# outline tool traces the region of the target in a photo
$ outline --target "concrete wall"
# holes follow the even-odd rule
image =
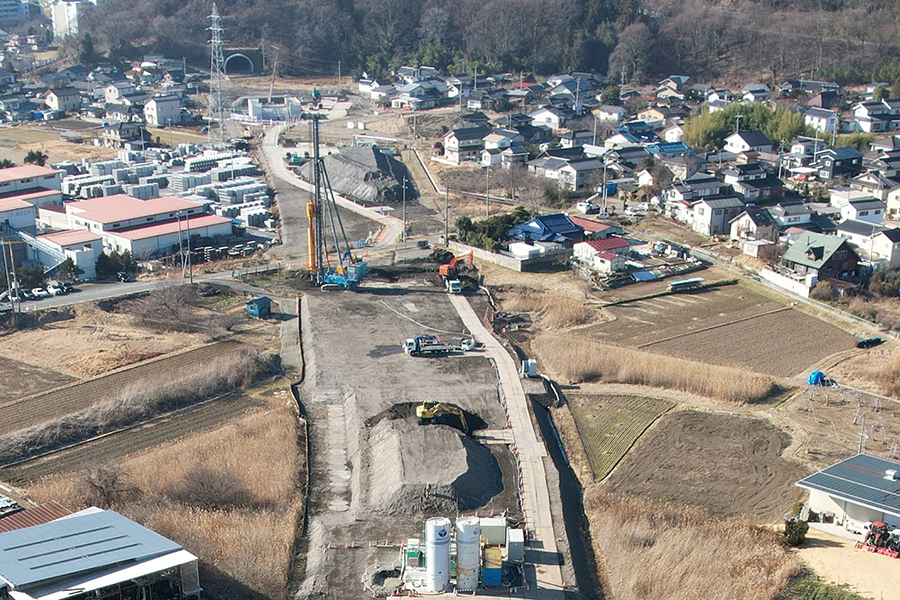
[[[810,287],[806,285],[805,281],[799,281],[780,274],[768,269],[764,269],[759,273],[762,278],[790,292],[805,298],[809,298]]]
[[[473,252],[474,257],[519,272],[536,270],[556,262],[561,262],[572,253],[571,249],[561,249],[544,253],[537,257],[529,259],[519,259],[508,255],[489,252],[485,250],[450,240],[448,247],[457,254]]]

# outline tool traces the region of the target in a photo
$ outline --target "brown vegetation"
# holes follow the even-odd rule
[[[733,368],[712,365],[603,344],[583,337],[567,337],[551,334],[541,334],[535,338],[532,345],[545,367],[555,375],[569,381],[584,382],[598,380],[605,382],[625,383],[674,389],[734,403],[755,403],[763,401],[777,391],[777,386],[771,377]]]
[[[648,598],[679,600],[741,598],[745,600],[771,600],[784,590],[792,577],[799,573],[800,564],[781,544],[781,533],[743,521],[710,519],[699,511],[681,510],[665,505],[655,505],[640,499],[625,499],[601,492],[598,485],[586,491],[585,511],[590,521],[593,543],[604,563],[610,595],[618,600],[644,600]]]
[[[590,308],[585,304],[585,297],[578,297],[573,294],[515,286],[501,290],[503,310],[511,312],[522,312],[531,313],[535,321],[541,328],[562,329],[583,324],[589,321],[592,316]]]
[[[0,461],[13,461],[152,418],[159,415],[235,389],[252,381],[258,374],[271,367],[271,359],[246,346],[212,359],[202,365],[194,365],[188,370],[179,370],[157,375],[151,380],[139,380],[116,392],[114,396],[100,399],[87,409],[21,430],[0,440]]]
[[[219,333],[232,330],[240,317],[232,313],[212,310],[202,306],[197,286],[177,283],[165,280],[148,293],[137,299],[123,302],[123,312],[134,316],[140,325],[147,328],[165,331]]]
[[[73,509],[103,504],[178,542],[201,559],[201,578],[205,597],[214,599],[257,598],[283,600],[295,534],[302,521],[303,497],[299,482],[305,481],[304,429],[299,427],[294,406],[273,399],[266,408],[211,431],[148,452],[122,463],[45,479],[32,487],[31,496],[38,501],[56,500]],[[230,503],[226,507],[215,495],[227,490]],[[182,494],[196,484],[200,489],[190,491],[191,499]]]
[[[849,381],[848,385],[867,388],[884,395],[900,398],[900,349],[894,348],[887,348],[883,346],[864,352],[860,352],[828,371],[839,381]]]

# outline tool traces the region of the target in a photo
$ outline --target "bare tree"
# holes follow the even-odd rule
[[[625,28],[620,35],[618,42],[610,58],[610,76],[616,79],[623,70],[628,81],[639,81],[644,78],[651,47],[651,34],[649,28],[644,23],[636,22]]]
[[[128,483],[126,470],[120,463],[106,463],[90,467],[83,471],[80,478],[80,488],[86,503],[100,508],[107,509],[116,504],[124,501],[136,493],[136,488]]]

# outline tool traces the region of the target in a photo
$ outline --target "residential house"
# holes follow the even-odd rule
[[[783,202],[767,209],[769,213],[775,221],[779,228],[784,229],[792,227],[799,227],[805,229],[807,225],[811,223],[813,211],[805,205],[799,202]]]
[[[494,148],[488,149],[486,148],[481,151],[480,162],[482,166],[488,167],[500,164],[501,160],[501,150]]]
[[[585,159],[587,160],[571,161],[559,168],[558,184],[560,188],[567,189],[571,191],[578,191],[590,186],[592,188],[603,181],[597,179],[604,169],[602,161],[595,159]]]
[[[109,104],[119,102],[122,96],[135,93],[136,89],[132,83],[128,81],[116,81],[105,86],[104,93],[105,102]]]
[[[500,152],[501,158],[501,167],[509,169],[519,167],[524,167],[528,158],[528,152],[526,148],[520,145],[512,145],[509,147],[504,149]]]
[[[137,122],[120,122],[109,125],[103,128],[102,138],[105,146],[113,148],[123,148],[128,142],[142,141],[149,142],[151,138],[143,123]]]
[[[574,245],[573,256],[577,261],[593,270],[606,274],[622,270],[625,266],[626,259],[625,255],[630,247],[628,242],[620,238],[611,237],[604,239],[597,239],[580,242]]]
[[[687,200],[691,201],[706,197],[717,196],[723,194],[728,186],[712,174],[703,172],[699,172],[675,184],[665,191],[665,199],[667,203],[673,203]]]
[[[142,92],[137,92],[133,93],[120,95],[116,101],[122,104],[138,109],[142,109],[146,102],[150,100],[149,94]]]
[[[673,75],[661,81],[657,85],[657,91],[664,89],[669,89],[678,92],[684,92],[688,90],[694,82],[689,76]]]
[[[849,181],[850,187],[865,193],[885,202],[887,214],[893,217],[900,213],[900,179],[887,177],[882,172],[874,171],[871,171],[860,174]]]
[[[179,96],[165,96],[151,98],[144,106],[143,113],[148,126],[163,127],[172,124],[177,124],[181,122],[181,102]]]
[[[766,208],[748,208],[730,221],[730,239],[736,241],[759,240],[765,240],[776,242],[778,238],[778,225]]]
[[[883,221],[885,209],[885,204],[881,201],[874,198],[853,200],[840,207],[842,220],[848,219],[867,222],[872,224],[881,225]]]
[[[883,263],[887,268],[894,269],[900,267],[900,229],[895,228],[879,231],[872,239],[870,246],[870,260],[875,263]]]
[[[80,109],[81,105],[81,94],[77,89],[70,87],[63,87],[65,88],[52,89],[48,91],[44,98],[45,103],[51,110],[68,111],[76,111]]]
[[[830,92],[841,93],[841,86],[834,82],[828,82],[812,80],[789,80],[779,86],[780,93],[787,95],[793,92],[808,93],[818,94],[824,92]]]
[[[768,153],[772,152],[773,144],[771,140],[764,134],[760,131],[745,131],[734,133],[725,139],[724,151],[736,154],[748,152],[755,152]]]
[[[707,93],[706,98],[707,103],[716,102],[725,102],[729,104],[733,103],[735,99],[734,94],[731,90],[725,89],[712,89]]]
[[[125,122],[132,121],[136,115],[135,110],[130,107],[120,104],[112,104],[110,105],[106,105],[105,114],[108,120],[118,122]]]
[[[603,222],[589,217],[574,216],[570,216],[571,221],[584,229],[584,238],[587,240],[596,240],[605,239],[617,235],[622,235],[624,231],[620,226]]]
[[[852,281],[858,277],[859,273],[858,267],[859,257],[847,240],[841,237],[824,235],[811,232],[804,232],[785,252],[781,258],[783,265],[801,276],[812,275],[820,281],[832,278],[848,281]]]
[[[692,203],[692,220],[690,224],[694,231],[710,236],[730,234],[730,224],[733,219],[745,210],[745,204],[738,197],[705,198]]]
[[[827,146],[824,140],[801,136],[792,142],[790,149],[791,154],[808,159],[815,160],[817,154],[825,150]],[[808,164],[809,160],[805,162]]]
[[[707,103],[707,109],[710,114],[714,114],[715,113],[726,109],[734,103],[730,101],[718,100],[714,100]]]
[[[506,232],[508,237],[515,240],[527,242],[553,242],[571,248],[577,243],[582,241],[584,237],[584,230],[573,222],[568,216],[562,213],[538,216],[526,222],[513,227]]]
[[[565,126],[567,119],[567,112],[559,107],[543,107],[529,113],[534,125],[546,125],[555,131]]]
[[[880,102],[863,102],[852,106],[853,118],[845,129],[849,131],[859,131],[870,133],[889,131],[900,129],[900,100],[885,99]]]
[[[771,93],[770,88],[764,84],[752,83],[750,84],[746,84],[742,89],[742,98],[745,103],[752,103],[763,102],[769,100]]]
[[[682,128],[679,124],[675,124],[663,130],[663,139],[667,142],[678,142],[682,141],[684,133]]]
[[[818,159],[814,164],[818,178],[827,181],[841,177],[850,179],[860,174],[862,167],[863,154],[853,148],[847,147],[840,148],[831,148],[819,153]]]
[[[837,224],[837,235],[848,240],[852,246],[856,249],[861,258],[869,259],[870,251],[875,235],[884,228],[881,225],[852,219],[846,219]]]
[[[559,143],[564,148],[573,148],[580,147],[587,143],[592,143],[593,139],[593,132],[586,130],[580,130],[576,131],[569,131],[559,135]]]
[[[397,71],[395,75],[405,84],[415,83],[427,79],[439,79],[440,75],[439,71],[433,67],[427,66],[416,67],[402,66]]]
[[[658,129],[663,127],[667,119],[669,119],[675,112],[667,107],[655,106],[651,106],[637,113],[637,118],[645,122],[652,129]]]
[[[840,127],[840,118],[837,111],[819,108],[808,108],[804,114],[804,121],[805,125],[817,131],[829,133],[834,133],[838,131]]]
[[[809,99],[806,106],[831,110],[840,110],[843,103],[843,98],[840,92],[833,91],[823,91]]]
[[[484,148],[484,139],[492,130],[486,126],[475,127],[454,129],[444,136],[443,145],[446,159],[456,164],[469,160],[479,161],[481,157],[481,152]]]
[[[609,122],[620,122],[624,120],[628,112],[624,108],[620,106],[602,105],[599,109],[599,113],[598,117],[600,121]]]
[[[724,171],[724,182],[732,186],[734,193],[740,197],[747,204],[766,203],[779,200],[783,195],[783,182],[777,177],[769,173],[758,162],[749,164],[739,164],[731,166]]]

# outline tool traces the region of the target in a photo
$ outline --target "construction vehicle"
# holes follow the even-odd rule
[[[439,355],[457,351],[457,347],[442,341],[437,336],[429,334],[424,334],[413,338],[409,338],[404,341],[403,346],[404,352],[410,356],[431,355]]]
[[[368,274],[367,264],[352,254],[351,246],[342,223],[334,193],[319,148],[319,121],[322,117],[317,114],[305,115],[301,118],[313,120],[313,172],[314,192],[307,205],[308,227],[309,270],[315,278],[316,283],[326,290],[356,287]],[[330,260],[331,252],[337,252],[337,264],[333,265]]]
[[[468,435],[470,433],[467,420],[463,410],[455,406],[439,402],[424,402],[416,407],[416,413],[420,424],[427,424],[435,422],[436,419],[444,419],[451,417],[450,422],[458,420],[461,430]]]
[[[865,547],[869,552],[876,552],[894,558],[900,557],[900,529],[896,529],[890,530],[888,525],[880,520],[869,524],[863,541],[857,543],[857,548],[861,548]]]
[[[473,263],[473,252],[468,253],[455,256],[448,264],[440,265],[439,272],[444,280],[446,290],[450,293],[458,294],[462,292],[462,282],[456,277],[457,273],[457,265],[462,261],[466,261],[468,268],[472,269]]]

